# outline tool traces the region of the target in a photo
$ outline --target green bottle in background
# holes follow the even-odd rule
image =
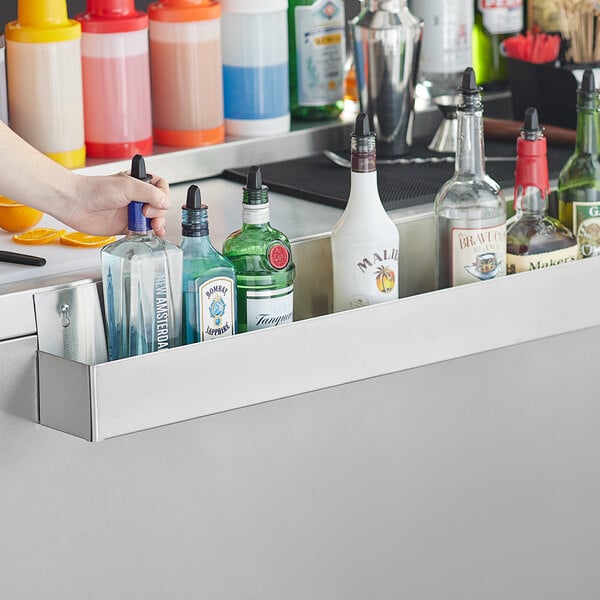
[[[270,225],[268,186],[262,184],[260,168],[254,166],[249,169],[246,185],[243,189],[242,220],[242,227],[228,236],[223,245],[223,254],[234,264],[237,280],[238,331],[243,332],[266,328],[293,322],[293,283],[295,275],[295,267],[292,261],[291,247],[288,238],[281,232]]]
[[[583,73],[582,82],[577,94],[577,125],[575,150],[562,169],[558,179],[558,217],[561,222],[571,229],[577,238],[579,249],[579,258],[586,258],[600,255],[600,164],[598,156],[599,150],[599,97],[595,87],[594,73],[590,68]]]
[[[290,87],[290,109],[293,117],[304,120],[317,120],[335,118],[343,111],[345,53],[346,49],[345,32],[345,10],[343,0],[290,0],[288,6],[289,73]]]
[[[508,3],[495,0],[475,0],[475,15],[472,41],[473,67],[478,76],[478,83],[487,88],[501,87],[508,79],[506,59],[501,54],[501,42],[512,34],[520,33],[523,28],[523,0],[515,0]]]

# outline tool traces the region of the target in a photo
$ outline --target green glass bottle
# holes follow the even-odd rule
[[[473,67],[478,76],[478,83],[486,88],[491,89],[504,85],[508,78],[506,60],[501,53],[501,42],[510,35],[520,32],[523,28],[523,2],[518,0],[508,3],[490,2],[486,0],[475,0],[475,15],[472,39]]]
[[[188,344],[218,338],[230,336],[236,333],[236,280],[233,264],[213,247],[209,239],[208,207],[202,203],[200,189],[195,184],[188,187],[186,203],[182,208],[182,241],[180,246],[183,252],[183,310],[185,325],[183,329],[184,343]]]
[[[290,0],[288,6],[289,77],[290,85],[290,110],[293,117],[304,120],[315,120],[336,118],[343,111],[345,63],[345,9],[343,0]]]
[[[261,169],[253,165],[248,172],[247,184],[243,189],[242,227],[228,236],[223,245],[223,254],[234,264],[237,280],[238,331],[243,332],[266,328],[292,322],[293,318],[293,285],[295,272],[289,240],[284,234],[270,225],[268,187],[262,184]]]
[[[558,219],[573,231],[577,239],[580,259],[600,255],[600,163],[598,158],[599,146],[599,99],[592,70],[586,69],[583,75],[582,82],[577,95],[577,126],[575,150],[562,169],[558,179]]]

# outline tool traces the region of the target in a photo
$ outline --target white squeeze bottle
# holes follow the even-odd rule
[[[375,133],[370,130],[367,113],[360,113],[356,120],[355,129],[351,136],[351,189],[346,209],[332,231],[331,238],[333,277],[333,312],[370,305],[397,299],[399,295],[398,280],[399,232],[382,205],[377,188],[376,151]]]
[[[66,0],[19,0],[17,20],[8,23],[5,28],[9,115],[11,128],[33,146],[67,168],[77,168],[85,165],[84,125],[81,52],[81,27],[79,22],[68,18]]]

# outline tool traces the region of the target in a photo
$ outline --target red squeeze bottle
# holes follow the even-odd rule
[[[82,65],[84,104],[85,140],[88,156],[104,158],[128,158],[136,154],[148,155],[152,153],[153,144],[152,133],[148,31],[148,15],[135,9],[134,0],[88,0],[86,11],[76,17],[82,25]]]

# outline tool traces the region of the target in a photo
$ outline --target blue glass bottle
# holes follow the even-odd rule
[[[181,340],[182,282],[182,251],[178,246],[155,235],[147,218],[142,215],[143,203],[132,201],[128,207],[128,232],[125,237],[104,247],[101,252],[102,275],[109,361],[178,346]],[[146,174],[144,159],[139,154],[132,159],[131,176],[148,182],[152,177]]]
[[[234,335],[237,329],[236,290],[236,278],[233,264],[213,247],[209,239],[208,208],[202,203],[200,189],[195,184],[188,187],[186,203],[182,208],[182,236],[181,248],[183,252],[183,298],[185,325],[184,330],[184,340],[186,344]]]

